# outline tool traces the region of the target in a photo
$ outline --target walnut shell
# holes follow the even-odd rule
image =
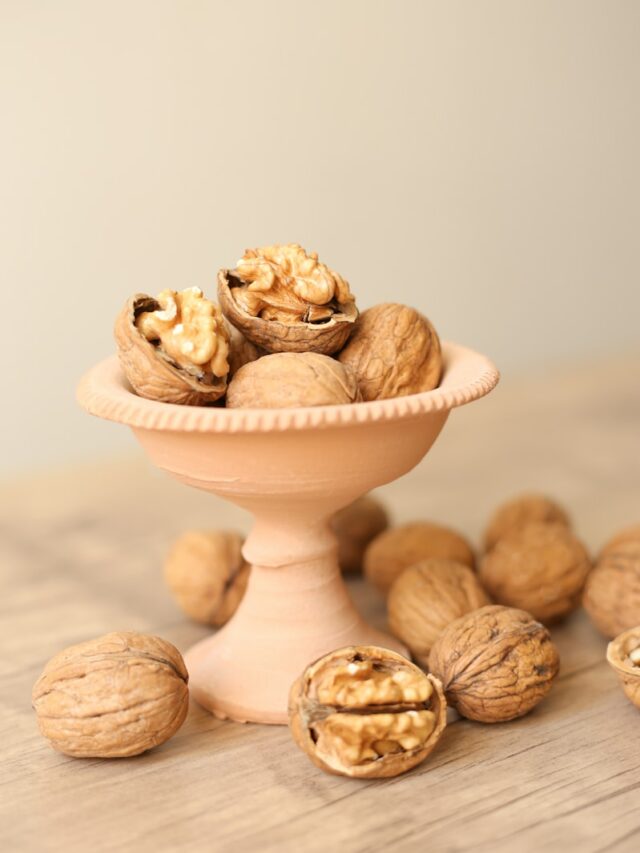
[[[404,570],[394,582],[390,590],[387,602],[389,625],[393,634],[404,642],[420,665],[427,667],[430,649],[446,627],[456,619],[474,610],[490,604],[490,600],[482,588],[475,573],[466,565],[450,560],[433,558],[415,564]]]
[[[227,393],[227,408],[285,408],[345,404],[354,402],[360,397],[354,376],[335,360],[327,356],[312,352],[302,353],[272,353],[242,366],[230,382]]]
[[[233,274],[231,270],[221,269],[218,274],[218,297],[223,313],[230,323],[241,331],[247,340],[269,353],[286,352],[298,353],[313,352],[330,355],[343,348],[352,331],[359,313],[353,301],[341,307],[341,311],[320,322],[297,322],[291,324],[255,317],[243,310],[234,298],[231,291],[233,287],[243,286],[244,282]]]
[[[373,646],[351,646],[328,654],[309,666],[292,686],[289,699],[289,724],[295,741],[316,765],[327,772],[358,778],[381,778],[399,775],[423,761],[436,746],[446,725],[446,704],[440,683],[395,652]]]
[[[181,655],[173,645],[158,637],[131,632],[117,632],[69,647],[51,659],[33,688],[32,699],[40,730],[54,748],[70,756],[83,757],[125,757],[139,754],[168,740],[182,725],[188,710],[188,675]]]
[[[606,553],[610,551],[615,550],[620,543],[630,541],[635,542],[640,544],[640,524],[622,529],[609,539],[601,549],[600,556],[601,557]]]
[[[549,623],[564,617],[579,605],[583,588],[591,567],[589,556],[581,542],[563,525],[536,522],[529,524],[502,538],[484,558],[479,569],[480,580],[491,597],[498,603],[527,610],[537,619]]]
[[[634,627],[622,633],[609,643],[607,649],[607,661],[617,674],[627,697],[636,707],[640,708],[640,627]]]
[[[429,320],[416,310],[407,306],[393,303],[383,303],[368,309],[361,314],[351,338],[338,357],[341,362],[354,370],[364,401],[391,398],[431,390],[439,384],[442,371],[442,358],[439,337]]]
[[[363,562],[365,575],[380,591],[386,594],[394,581],[408,566],[429,558],[441,558],[453,560],[467,565],[471,568],[475,568],[475,559],[473,551],[468,542],[458,533],[446,527],[428,522],[414,522],[389,529],[376,537],[366,549]]]
[[[152,297],[145,294],[135,294],[127,302],[116,319],[114,331],[120,363],[127,379],[137,394],[148,399],[175,404],[202,405],[215,402],[224,395],[227,385],[226,377],[211,376],[209,384],[163,357],[161,350],[143,336],[135,325],[135,319],[142,312],[158,310],[158,304]]]
[[[590,618],[597,628],[604,636],[612,638],[623,632],[640,624],[640,540],[624,539],[609,546],[602,554],[586,582],[583,598],[583,604]]]
[[[546,628],[525,611],[494,605],[489,605],[457,619],[446,628],[432,647],[429,657],[429,669],[442,682],[447,700],[464,717],[486,723],[502,722],[520,717],[529,712],[546,696],[559,669],[559,656]]]
[[[244,560],[241,553],[243,538],[234,531],[208,531],[192,530],[184,533],[172,545],[165,562],[165,580],[181,608],[188,616],[201,623],[220,626],[226,623],[236,610],[244,594],[248,582],[250,567]]]
[[[532,522],[558,523],[570,528],[571,524],[568,514],[559,504],[544,495],[534,494],[522,494],[501,505],[493,515],[485,532],[484,539],[485,550],[490,550],[502,538]]]
[[[234,374],[245,364],[249,363],[256,360],[267,353],[245,338],[241,331],[236,328],[225,318],[226,326],[229,337],[229,368],[228,381],[230,381]]]
[[[362,560],[367,546],[374,538],[388,527],[389,521],[388,513],[383,505],[374,497],[368,495],[360,498],[350,505],[337,512],[332,519],[332,527],[338,541],[338,561],[342,570],[346,572],[360,572],[362,568]]]

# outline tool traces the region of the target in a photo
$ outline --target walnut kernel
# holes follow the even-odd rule
[[[392,528],[378,535],[366,549],[363,562],[365,575],[380,591],[386,594],[394,581],[404,569],[413,564],[429,558],[441,558],[454,560],[474,568],[475,564],[474,554],[468,542],[458,533],[446,527],[428,522],[415,522]]]
[[[374,497],[368,495],[360,498],[350,505],[337,512],[332,520],[332,527],[338,541],[338,561],[342,570],[346,572],[360,572],[362,568],[362,559],[367,546],[376,536],[388,527],[389,520],[387,512],[382,504]]]
[[[354,646],[332,652],[309,666],[291,688],[289,703],[290,727],[295,740],[316,765],[328,772],[359,778],[379,778],[399,775],[423,761],[436,745],[446,725],[446,707],[440,683],[394,652],[376,647]]]
[[[429,670],[442,682],[447,700],[461,715],[473,720],[490,723],[507,721],[525,715],[546,696],[559,669],[559,656],[546,628],[525,611],[494,605],[489,605],[457,619],[447,627],[433,645],[429,657]]]
[[[433,558],[415,564],[404,570],[396,579],[391,587],[387,601],[389,624],[392,633],[406,644],[415,659],[422,666],[427,667],[430,649],[445,628],[454,620],[472,611],[489,604],[490,600],[482,588],[475,573],[466,565],[450,560]]]
[[[182,725],[188,710],[188,675],[181,655],[173,645],[157,637],[133,632],[108,634],[67,648],[51,659],[33,688],[32,699],[41,732],[59,752],[78,757],[125,757],[139,754],[168,740]]]
[[[220,626],[226,623],[236,610],[244,594],[248,581],[250,567],[244,560],[241,553],[243,538],[234,531],[208,531],[192,530],[186,532],[173,543],[165,562],[165,580],[183,611],[192,618],[205,624]]]
[[[640,538],[624,538],[612,543],[606,547],[586,581],[583,598],[583,604],[590,618],[600,632],[605,636],[611,638],[640,624]]]
[[[318,353],[307,352],[303,353],[276,353],[262,357],[241,367],[229,383],[227,394],[227,407],[232,408],[282,408],[346,404],[354,402],[360,397],[354,376],[334,359]]]
[[[491,550],[498,541],[532,522],[558,523],[570,528],[571,524],[568,514],[559,504],[544,495],[534,494],[523,494],[508,501],[500,506],[491,519],[485,533],[484,540],[485,550]]]
[[[429,320],[413,308],[395,303],[383,303],[368,309],[360,316],[350,340],[338,356],[339,360],[354,370],[364,401],[392,398],[430,390],[438,386],[442,371],[442,358],[439,337]]]
[[[583,588],[591,566],[589,557],[582,543],[562,524],[533,522],[500,539],[491,551],[482,560],[479,570],[480,580],[491,597],[498,603],[527,610],[536,618],[546,623],[552,622],[565,616],[579,605]]]

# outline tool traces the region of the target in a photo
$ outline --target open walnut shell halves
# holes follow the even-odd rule
[[[218,299],[223,312],[228,321],[242,332],[246,339],[269,353],[282,352],[316,352],[321,354],[330,355],[338,351],[344,346],[354,327],[358,312],[354,301],[338,306],[339,310],[318,322],[306,322],[302,320],[295,322],[285,323],[277,319],[265,319],[259,316],[253,316],[242,308],[233,296],[232,289],[245,286],[245,282],[234,274],[233,270],[221,269],[218,274]]]
[[[116,319],[114,331],[120,363],[128,381],[139,396],[158,401],[177,404],[202,405],[215,402],[224,395],[227,385],[227,372],[220,376],[210,371],[190,371],[180,366],[165,353],[160,346],[146,338],[135,324],[137,319],[142,313],[158,311],[161,307],[155,298],[145,294],[136,294],[129,299]],[[221,316],[217,331],[223,347],[228,347],[228,334]],[[214,318],[219,309],[214,305]]]
[[[607,649],[607,661],[617,674],[627,697],[636,707],[640,708],[640,626],[628,630],[622,633],[609,643]]]
[[[358,778],[381,778],[399,775],[421,763],[436,746],[446,725],[446,703],[440,682],[395,652],[372,646],[351,646],[332,652],[309,666],[291,688],[289,700],[289,721],[294,740],[316,765],[327,772]]]

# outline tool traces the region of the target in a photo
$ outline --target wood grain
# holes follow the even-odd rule
[[[449,727],[438,749],[422,767],[404,777],[378,782],[358,782],[322,774],[297,750],[286,728],[219,723],[193,704],[185,727],[168,744],[139,758],[107,761],[70,759],[53,752],[37,733],[29,692],[47,658],[65,646],[116,628],[154,631],[184,648],[207,633],[181,616],[162,584],[161,563],[169,541],[187,526],[236,526],[245,530],[249,520],[239,510],[162,478],[138,454],[127,459],[42,474],[3,486],[0,495],[0,619],[1,677],[0,849],[7,851],[167,850],[264,851],[481,851],[489,853],[520,851],[634,851],[639,849],[640,715],[625,699],[604,660],[605,643],[580,612],[552,632],[562,655],[561,677],[547,700],[523,720],[491,727],[459,720]],[[504,383],[489,399],[454,413],[428,460],[407,478],[380,491],[398,521],[424,517],[453,524],[476,539],[495,503],[524,488],[548,491],[571,508],[578,531],[592,550],[617,529],[640,520],[640,355],[562,373]],[[384,607],[374,591],[356,581],[351,588],[358,605],[378,624],[384,623]]]

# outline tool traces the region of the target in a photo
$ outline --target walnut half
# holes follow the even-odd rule
[[[422,762],[435,747],[446,725],[446,704],[440,683],[432,675],[427,675],[399,654],[380,648],[368,646],[352,646],[330,653],[309,666],[291,688],[289,703],[290,727],[295,740],[316,765],[327,772],[359,778],[379,778],[399,775]]]
[[[607,660],[618,676],[626,696],[636,707],[640,708],[640,627],[635,627],[622,633],[609,643],[607,650]]]

